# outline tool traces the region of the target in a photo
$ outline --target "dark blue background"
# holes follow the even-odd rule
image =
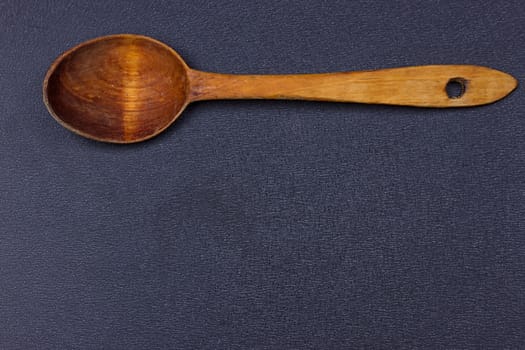
[[[480,64],[502,70],[525,82],[525,8],[522,1],[203,1],[35,1],[3,0],[0,5],[0,341],[1,349],[209,349],[360,348],[525,349],[525,101],[522,87],[497,104],[477,108],[440,110],[293,101],[217,101],[192,104],[172,127],[153,141],[125,146],[98,143],[80,137],[59,126],[48,114],[41,100],[41,84],[48,66],[63,51],[87,39],[106,34],[131,32],[152,36],[175,48],[193,68],[230,73],[295,73],[340,71],[427,64]]]

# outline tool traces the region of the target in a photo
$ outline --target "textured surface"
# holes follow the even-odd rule
[[[525,349],[525,100],[521,86],[508,98],[487,107],[452,110],[433,110],[309,102],[261,101],[200,102],[190,106],[174,126],[152,141],[128,146],[102,144],[79,137],[61,127],[48,114],[41,100],[41,82],[50,63],[63,51],[84,40],[106,34],[128,32],[150,35],[176,48],[192,68],[229,73],[291,73],[340,71],[422,64],[478,64],[497,68],[525,81],[525,8],[521,1],[490,2],[338,1],[185,1],[126,2],[6,1],[0,2],[0,87],[0,349],[161,349],[391,348]]]
[[[85,42],[67,51],[53,62],[47,73],[43,83],[44,102],[57,121],[67,128],[81,135],[98,141],[117,142],[136,142],[153,137],[171,125],[187,104],[188,87],[187,66],[173,49],[149,37],[130,34],[118,34],[100,37]]]

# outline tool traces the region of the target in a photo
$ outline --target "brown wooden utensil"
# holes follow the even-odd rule
[[[189,68],[179,55],[170,47],[150,37],[128,34],[101,37],[82,43],[59,56],[48,70],[43,86],[44,101],[51,115],[66,128],[83,136],[100,141],[119,143],[130,143],[146,140],[162,132],[176,119],[190,102],[213,99],[292,99],[398,105],[424,107],[466,107],[492,103],[508,95],[517,85],[517,80],[503,72],[485,67],[470,65],[430,65],[355,72],[288,75],[237,75],[208,73]],[[457,84],[461,89],[456,96],[449,96],[446,86],[451,84]]]

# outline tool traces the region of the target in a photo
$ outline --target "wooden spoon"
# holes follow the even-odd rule
[[[51,115],[66,128],[83,136],[100,141],[119,143],[130,143],[149,139],[166,129],[181,113],[190,102],[212,99],[295,99],[384,104],[427,107],[463,107],[487,104],[503,98],[516,88],[518,82],[511,75],[489,68],[470,65],[431,65],[356,72],[291,75],[235,75],[208,73],[189,68],[179,55],[170,47],[149,37],[127,34],[101,37],[85,42],[69,50],[56,59],[47,72],[43,85],[44,101]],[[457,84],[461,89],[456,96],[449,96],[446,86],[451,84]]]

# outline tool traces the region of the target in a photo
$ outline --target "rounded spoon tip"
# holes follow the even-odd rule
[[[167,128],[180,114],[188,102],[188,91],[187,66],[179,55],[170,47],[154,39],[145,36],[132,34],[117,34],[89,40],[74,47],[59,56],[48,69],[43,83],[43,96],[44,102],[51,115],[63,126],[79,135],[99,141],[119,143],[129,143],[142,141],[153,137]]]

